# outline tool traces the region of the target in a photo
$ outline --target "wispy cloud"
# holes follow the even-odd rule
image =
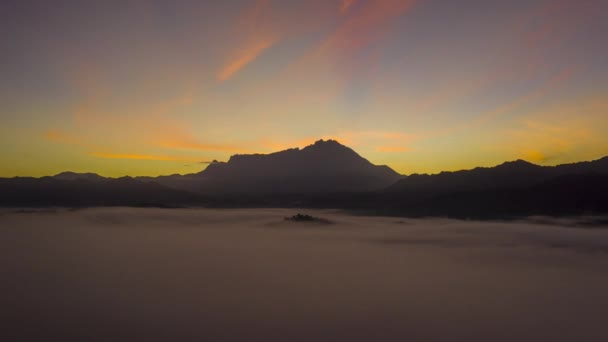
[[[236,55],[233,59],[229,60],[227,64],[221,69],[217,75],[217,80],[222,82],[230,79],[238,72],[255,59],[275,43],[276,39],[272,37],[261,37],[260,39],[249,43],[239,52]]]
[[[190,137],[176,137],[168,139],[164,138],[157,139],[154,143],[156,146],[168,148],[179,149],[186,149],[204,151],[216,151],[220,152],[241,153],[249,151],[244,147],[230,144],[210,143],[204,143]]]
[[[235,76],[236,74],[261,55],[278,41],[279,34],[269,21],[270,11],[270,2],[267,0],[256,0],[253,6],[246,10],[236,24],[237,31],[240,36],[235,38],[237,45],[227,57],[225,62],[216,75],[217,81],[222,82],[229,80]]]
[[[127,159],[138,160],[161,161],[165,161],[188,162],[195,162],[198,160],[191,158],[181,157],[175,156],[155,155],[124,153],[100,152],[89,152],[88,155],[101,158],[110,159]]]
[[[412,0],[376,0],[374,1],[369,1],[359,10],[350,15],[348,19],[332,34],[327,38],[321,47],[322,50],[333,49],[338,49],[345,52],[351,52],[363,48],[381,36],[384,27],[393,19],[398,17],[403,14],[408,10],[412,8],[416,1]],[[347,3],[346,9],[353,5]]]
[[[340,7],[340,12],[343,13],[347,12],[351,6],[355,3],[355,0],[342,0]]]
[[[391,23],[405,14],[415,6],[416,0],[375,0],[371,1],[348,1],[340,2],[340,23],[327,31],[319,43],[315,44],[296,59],[284,70],[282,77],[288,77],[290,83],[305,84],[310,75],[317,75],[326,82],[310,88],[305,92],[294,92],[287,95],[291,101],[318,102],[332,102],[344,95],[354,86],[367,87],[377,75],[380,68],[380,58],[383,53],[382,39],[391,31]]]
[[[380,152],[391,153],[400,153],[407,152],[411,151],[411,148],[400,146],[378,146],[377,148],[376,146],[376,151]]]
[[[78,137],[59,130],[49,130],[43,133],[43,138],[48,141],[64,144],[75,145],[82,145],[82,140]]]
[[[187,122],[178,120],[168,117],[163,117],[161,121],[147,124],[147,134],[144,141],[145,145],[172,149],[179,150],[191,150],[211,152],[243,153],[248,151],[248,148],[242,144],[218,142],[205,139],[194,133],[191,126],[189,126]]]

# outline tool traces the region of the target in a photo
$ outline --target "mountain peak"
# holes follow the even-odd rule
[[[497,166],[500,167],[535,167],[539,165],[537,165],[521,159],[516,159],[518,160],[505,162]]]
[[[331,139],[325,140],[321,139],[319,140],[318,140],[312,144],[307,146],[302,149],[303,151],[310,150],[315,150],[313,151],[322,150],[332,151],[341,150],[352,150],[346,146],[341,144],[336,140]]]
[[[239,154],[231,156],[226,163],[211,164],[198,174],[201,180],[205,180],[207,184],[200,184],[201,188],[205,187],[206,191],[215,191],[249,193],[300,193],[374,190],[381,189],[393,183],[402,176],[388,167],[374,165],[351,149],[332,139],[321,139],[301,149],[293,148],[267,154]]]
[[[338,141],[331,139],[323,140],[325,139],[319,139],[312,145],[338,145],[343,146]]]
[[[79,173],[68,171],[64,172],[62,172],[53,176],[52,177],[56,179],[63,180],[98,180],[103,179],[103,177],[98,175],[99,174],[91,173]]]

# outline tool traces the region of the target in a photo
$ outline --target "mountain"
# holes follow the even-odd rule
[[[464,218],[500,218],[533,215],[583,215],[608,213],[608,157],[593,161],[560,165],[551,167],[537,165],[521,160],[503,163],[495,167],[441,173],[434,175],[411,175],[400,180],[383,191],[354,194],[346,196],[341,195],[323,196],[308,199],[302,206],[323,207],[336,207],[362,211],[372,214],[407,216],[444,216]]]
[[[409,216],[442,216],[462,218],[476,218],[480,219],[516,217],[538,215],[563,216],[574,215],[603,215],[608,214],[608,173],[592,173],[578,174],[574,173],[555,177],[530,186],[506,187],[481,190],[457,191],[446,191],[429,196],[415,197],[408,193],[385,193],[372,201],[377,207],[371,206],[372,200],[367,199],[361,204],[368,210],[377,210],[390,214]]]
[[[170,206],[257,207],[296,207],[339,208],[372,214],[408,216],[444,216],[464,218],[504,218],[531,215],[559,215],[608,214],[608,157],[592,161],[552,166],[540,166],[521,160],[506,162],[497,166],[429,175],[402,176],[386,166],[374,165],[349,148],[333,140],[320,140],[302,149],[295,148],[269,154],[234,155],[226,162],[213,161],[205,170],[198,173],[155,177],[137,177],[107,178],[91,173],[64,172],[51,177],[33,178],[28,177],[0,178],[0,206]]]
[[[53,176],[51,177],[58,180],[74,181],[72,180],[83,180],[100,181],[104,179],[106,179],[105,178],[101,176],[94,173],[83,173],[67,172],[63,172]]]
[[[593,173],[608,174],[608,157],[592,161],[554,166],[540,166],[521,160],[506,162],[495,167],[485,168],[480,167],[475,169],[452,172],[444,172],[434,175],[420,175],[416,174],[405,177],[386,189],[389,192],[404,192],[415,193],[420,196],[430,196],[442,193],[464,191],[477,191],[507,188],[520,188],[527,187],[565,175],[579,175]]]
[[[204,199],[197,195],[183,191],[168,188],[153,182],[145,183],[136,180],[130,177],[124,177],[115,179],[111,178],[95,177],[73,177],[69,174],[69,177],[48,177],[36,178],[28,177],[0,178],[0,206],[14,207],[57,206],[81,207],[88,206],[180,206],[204,203]]]
[[[154,178],[140,178],[145,181],[154,181],[172,188],[208,194],[250,194],[267,195],[271,194],[352,192],[371,191],[386,188],[403,177],[387,166],[378,166],[371,163],[349,148],[333,140],[320,140],[302,149],[295,148],[269,154],[234,155],[226,162],[213,162],[201,173],[182,176],[177,175]]]

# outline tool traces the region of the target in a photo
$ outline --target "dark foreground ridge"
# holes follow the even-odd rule
[[[50,177],[34,178],[28,177],[0,178],[0,207],[46,207],[131,206],[174,207],[193,206],[216,207],[288,207],[339,208],[370,214],[409,216],[442,216],[464,218],[498,218],[537,215],[565,216],[570,215],[599,215],[608,213],[608,157],[593,161],[546,167],[520,160],[506,163],[494,167],[442,173],[434,175],[400,175],[388,167],[374,165],[349,148],[333,140],[321,140],[302,149],[291,149],[269,154],[235,155],[227,162],[213,162],[204,170],[196,174],[153,177],[105,178],[92,173],[82,174],[66,172]],[[304,215],[293,220],[300,221],[308,218]]]

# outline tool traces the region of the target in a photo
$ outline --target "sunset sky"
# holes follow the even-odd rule
[[[233,154],[271,152],[293,147],[302,147],[321,138],[333,138],[350,147],[375,164],[387,164],[402,174],[425,173],[493,165],[519,158],[544,165],[595,159],[608,154],[608,0],[389,0],[59,1],[3,0],[0,9],[0,177],[53,175],[62,171],[93,172],[106,176],[151,175],[199,172],[211,159],[226,160]]]

